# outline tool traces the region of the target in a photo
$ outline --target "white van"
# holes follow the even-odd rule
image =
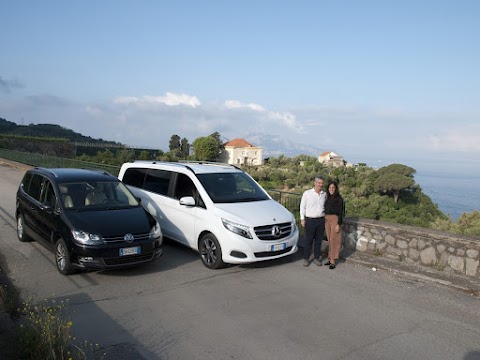
[[[209,268],[222,268],[226,263],[239,264],[274,259],[292,254],[297,251],[298,231],[293,214],[269,196],[267,192],[252,178],[245,172],[234,166],[219,163],[191,162],[166,162],[137,161],[123,164],[118,176],[141,201],[144,208],[152,214],[160,224],[164,236],[186,245],[199,252],[204,265]]]

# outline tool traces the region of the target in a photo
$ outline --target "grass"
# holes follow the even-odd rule
[[[440,272],[444,270],[445,269],[445,265],[438,261],[436,263],[435,261],[434,267],[436,270]]]
[[[3,309],[15,322],[12,338],[15,343],[13,347],[15,358],[27,360],[82,360],[93,358],[95,353],[99,350],[99,345],[86,342],[78,344],[73,333],[73,323],[70,319],[68,308],[68,300],[58,302],[54,299],[35,303],[31,302],[22,302],[19,293],[13,285],[0,284],[0,299],[3,304]]]
[[[54,299],[50,300],[46,300],[40,303],[32,304],[25,302],[23,308],[18,311],[23,315],[20,322],[17,337],[17,343],[19,347],[19,358],[24,359],[66,360],[87,359],[99,348],[98,344],[90,344],[86,342],[80,345],[76,344],[76,339],[73,334],[73,324],[68,314],[68,300],[58,302]]]
[[[374,250],[372,254],[375,256],[381,256],[383,255],[383,251],[382,251],[377,248],[375,249]]]

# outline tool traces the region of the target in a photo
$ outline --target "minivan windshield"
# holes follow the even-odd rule
[[[246,174],[242,172],[236,173],[215,173],[197,174],[197,177],[207,192],[209,196],[214,203],[229,203],[246,202],[268,200],[269,198],[263,189],[253,180]]]
[[[139,206],[139,203],[135,197],[126,187],[121,181],[109,181],[105,182],[95,181],[83,181],[77,182],[62,183],[58,184],[62,201],[66,209],[79,210],[93,210],[116,209]]]

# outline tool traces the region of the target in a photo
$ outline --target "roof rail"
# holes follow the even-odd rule
[[[183,163],[202,164],[208,165],[225,166],[232,167],[243,171],[242,169],[232,164],[225,163],[221,162],[207,161],[187,160],[178,160],[179,163]]]
[[[55,177],[57,177],[57,175],[52,171],[48,168],[46,167],[40,166],[36,166],[32,169],[37,170],[39,170],[50,174],[51,175]]]

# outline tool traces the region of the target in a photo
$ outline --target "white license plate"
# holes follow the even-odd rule
[[[123,248],[120,249],[120,256],[131,255],[133,255],[140,254],[141,250],[141,247],[139,246],[135,247]]]
[[[283,243],[281,244],[272,245],[271,247],[271,250],[272,252],[281,250],[285,250],[286,248],[286,243]]]

